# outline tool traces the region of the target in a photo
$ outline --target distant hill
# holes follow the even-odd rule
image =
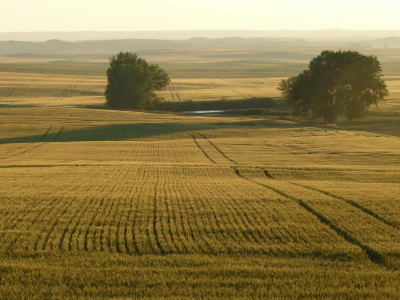
[[[180,49],[231,49],[266,50],[289,50],[310,49],[314,50],[331,49],[363,49],[371,47],[371,41],[345,40],[310,40],[295,38],[247,38],[237,37],[217,38],[211,39],[202,37],[190,38],[192,39],[182,40],[130,39],[104,40],[91,40],[71,42],[53,39],[44,42],[10,41],[6,41],[0,42],[0,54],[5,55],[15,55],[25,53],[54,53],[63,54],[86,53],[113,53],[121,51],[128,51],[135,52],[147,50]],[[374,45],[378,45],[381,49],[385,44],[394,45],[400,45],[399,38],[393,38],[373,40]]]
[[[10,41],[0,42],[0,54],[36,53],[85,53],[103,52],[134,51],[148,50],[165,49],[190,48],[192,45],[181,42],[173,41],[151,40],[111,40],[68,42],[53,39],[45,42],[32,42]]]
[[[0,53],[6,54],[23,53],[30,53],[45,52],[60,53],[83,52],[88,49],[84,49],[83,47],[76,43],[60,41],[61,40],[51,40],[44,42],[30,42],[14,41],[10,41],[0,42]]]
[[[368,42],[375,47],[400,47],[400,37],[395,36],[391,36],[393,37],[390,37],[379,39],[372,41]]]
[[[310,39],[378,39],[390,36],[400,36],[400,30],[346,30],[334,29],[332,30],[277,30],[273,31],[239,30],[209,30],[187,31],[91,31],[69,32],[0,32],[0,41],[16,40],[19,41],[45,41],[55,39],[67,41],[98,40],[133,39],[147,39],[170,40],[183,40],[195,37],[214,38],[236,37],[249,38],[254,38],[258,37],[265,38],[281,38],[286,37]]]

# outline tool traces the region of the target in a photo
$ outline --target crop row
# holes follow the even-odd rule
[[[75,173],[75,178],[67,177],[58,191],[52,191],[58,184],[58,179],[52,182],[51,173],[47,174],[46,183],[41,185],[43,194],[27,199],[18,195],[18,191],[10,189],[2,204],[3,215],[0,232],[0,240],[8,251],[83,251],[94,252],[99,251],[134,254],[201,253],[260,253],[275,256],[292,256],[355,257],[362,256],[362,251],[344,240],[328,227],[292,200],[237,176],[231,167],[195,166],[166,167],[156,166],[112,166],[106,167],[75,167],[88,170]],[[44,180],[47,170],[43,168],[32,173],[32,178],[26,178],[34,191],[38,188],[35,181]],[[54,167],[52,172],[73,171],[70,167]]]

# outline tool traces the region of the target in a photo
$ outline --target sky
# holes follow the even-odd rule
[[[0,0],[0,32],[35,31],[149,31],[172,30],[281,30],[285,29],[300,30],[346,29],[361,30],[400,30],[400,0],[240,0],[33,0]]]

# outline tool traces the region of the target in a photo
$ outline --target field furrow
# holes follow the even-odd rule
[[[310,187],[304,184],[296,183],[291,183],[298,186],[322,193],[323,194],[334,198],[340,200],[344,201],[365,213],[373,217],[379,221],[384,223],[389,226],[393,227],[395,229],[400,229],[400,226],[394,222],[391,221],[381,216],[372,210],[355,201],[339,196],[337,196],[331,193],[321,189]]]
[[[398,263],[395,258],[399,256],[400,242],[400,231],[386,224],[380,220],[349,203],[335,198],[317,191],[311,190],[298,185],[294,185],[287,182],[268,179],[261,170],[257,172],[251,172],[250,176],[246,176],[246,172],[239,172],[239,175],[244,177],[298,202],[305,209],[319,218],[321,222],[329,226],[347,241],[361,248],[367,254],[371,261],[384,266],[398,268]]]
[[[201,150],[204,155],[211,163],[216,164],[217,164],[209,155],[204,149],[204,143],[203,146],[200,145],[198,141],[193,134],[189,133],[187,134],[190,135],[193,139],[193,140],[197,147]]]
[[[335,182],[335,183],[323,181],[313,182],[308,181],[306,182],[296,182],[305,186],[350,203],[379,220],[390,226],[400,229],[400,203],[398,193],[400,186],[396,183],[366,183],[354,182],[350,184],[346,182]]]

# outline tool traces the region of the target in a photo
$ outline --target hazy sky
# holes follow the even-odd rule
[[[215,29],[228,30],[269,30],[292,29],[400,29],[400,0],[394,0],[219,0],[69,0],[0,0],[0,32],[14,31],[140,31],[163,30],[211,30]]]

